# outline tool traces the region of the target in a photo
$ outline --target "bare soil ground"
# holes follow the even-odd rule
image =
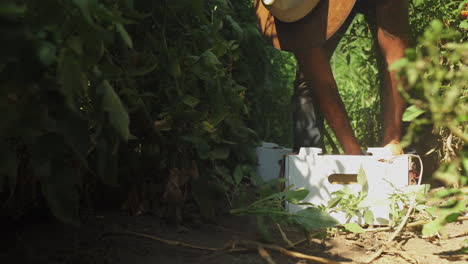
[[[16,230],[8,230],[0,248],[0,263],[143,263],[169,263],[268,263],[319,263],[314,261],[291,257],[280,253],[275,249],[266,247],[262,257],[258,249],[258,244],[248,244],[251,240],[259,241],[260,238],[255,228],[255,221],[251,218],[226,215],[219,218],[216,223],[197,223],[183,229],[170,225],[155,216],[128,216],[120,212],[90,214],[80,227],[74,228],[52,221],[31,224],[27,224]],[[449,224],[446,229],[446,238],[421,238],[420,229],[406,229],[398,237],[393,245],[372,263],[384,264],[413,263],[438,264],[451,263],[467,263],[467,256],[456,252],[467,244],[468,221]],[[370,257],[388,237],[388,232],[356,234],[337,232],[324,239],[315,238],[309,243],[302,243],[290,250],[324,258],[331,261],[346,263],[361,263]],[[300,234],[290,231],[286,231],[289,239],[294,242],[303,238]],[[287,245],[278,233],[274,244],[285,248]],[[245,247],[249,249],[239,252],[234,251]],[[131,235],[128,231],[140,233]],[[216,248],[225,248],[217,251]]]

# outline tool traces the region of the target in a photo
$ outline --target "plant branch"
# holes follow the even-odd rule
[[[468,135],[467,135],[457,127],[455,125],[451,124],[447,124],[447,126],[451,131],[454,134],[465,142],[468,143]]]
[[[230,246],[221,248],[217,248],[201,246],[191,244],[174,240],[163,239],[158,237],[142,233],[130,231],[123,231],[121,232],[112,232],[104,234],[106,235],[131,235],[145,238],[160,242],[166,244],[174,246],[180,246],[193,249],[215,252],[221,253],[222,252],[228,252],[233,253],[251,251],[253,247],[260,251],[260,248],[273,250],[281,253],[284,255],[295,258],[309,260],[314,261],[318,263],[329,264],[339,264],[337,262],[323,258],[305,254],[300,252],[292,251],[280,246],[275,245],[265,244],[259,242],[248,240],[235,241],[229,244]],[[245,247],[239,248],[235,247],[238,243]],[[302,240],[295,243],[296,244],[302,243]]]
[[[409,223],[404,227],[414,227],[424,225],[432,221],[433,220],[420,220],[422,221],[411,222],[413,223]],[[363,229],[367,232],[373,232],[388,231],[392,229],[391,227],[381,227],[382,228]],[[456,221],[463,221],[468,220],[468,217],[458,217]]]
[[[226,249],[224,248],[216,248],[200,246],[182,242],[178,241],[172,240],[163,239],[158,237],[142,233],[130,231],[124,231],[120,232],[111,232],[106,234],[109,235],[113,234],[118,235],[131,235],[141,237],[160,242],[166,244],[174,246],[180,246],[193,249],[208,251],[222,251]]]
[[[288,238],[284,231],[282,230],[281,225],[277,223],[278,224],[276,224],[279,231],[283,239],[283,241],[284,241],[288,244],[288,248],[293,248],[295,247],[294,243],[291,242]]]
[[[387,248],[390,243],[395,239],[405,226],[410,216],[413,211],[416,204],[416,198],[415,196],[412,200],[411,204],[405,216],[399,226],[389,238],[385,244],[374,254],[364,263],[370,263],[381,255]]]

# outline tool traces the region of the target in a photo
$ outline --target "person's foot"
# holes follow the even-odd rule
[[[404,154],[403,149],[400,144],[400,142],[396,140],[392,140],[387,144],[383,147],[386,149],[394,156]]]

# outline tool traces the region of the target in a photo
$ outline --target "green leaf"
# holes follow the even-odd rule
[[[337,196],[333,198],[328,201],[328,208],[331,208],[329,209],[336,207],[338,205],[342,198],[342,196]]]
[[[208,159],[210,156],[210,152],[211,148],[205,138],[193,136],[184,136],[186,137],[181,137],[186,141],[192,143],[194,147],[197,151],[198,156],[202,159]]]
[[[210,155],[211,159],[215,160],[217,159],[224,160],[228,158],[229,157],[230,149],[227,147],[220,147],[213,149],[210,153]]]
[[[423,110],[414,105],[412,105],[408,107],[403,114],[403,116],[402,120],[406,122],[410,122],[414,120],[419,116],[424,113],[425,113],[425,110]]]
[[[116,28],[119,33],[127,46],[132,49],[133,47],[133,43],[132,39],[126,30],[123,26],[122,24],[118,23],[116,24]]]
[[[99,3],[91,5],[91,7],[92,11],[95,16],[99,18],[108,22],[114,23],[125,24],[131,24],[136,23],[133,21],[122,17],[116,13],[108,9],[105,5]]]
[[[310,207],[303,210],[299,211],[294,215],[292,217],[293,220],[302,227],[309,232],[318,229],[326,228],[335,226],[339,224],[337,220],[330,216],[328,213],[324,212],[317,208]]]
[[[408,68],[406,71],[407,78],[408,82],[408,84],[410,87],[414,85],[418,80],[419,74],[418,76],[419,72],[418,69],[414,68]]]
[[[413,4],[416,8],[417,7],[425,2],[427,0],[413,0]]]
[[[209,133],[212,133],[216,131],[216,129],[211,123],[207,121],[204,121],[200,124],[202,125],[202,129]]]
[[[229,23],[233,29],[235,33],[237,36],[237,38],[242,39],[244,32],[243,34],[243,29],[241,27],[232,17],[228,15],[227,17],[226,15],[226,19]]]
[[[263,178],[261,177],[260,176],[256,171],[252,170],[251,170],[249,174],[250,176],[250,178],[252,185],[257,186],[262,185],[264,182]]]
[[[234,171],[233,176],[236,186],[237,185],[241,182],[244,176],[243,172],[242,167],[241,165],[237,165]]]
[[[393,71],[394,70],[398,70],[402,68],[407,65],[409,61],[408,60],[407,58],[403,58],[401,59],[400,59],[393,63],[389,68],[389,70]]]
[[[308,190],[304,189],[299,189],[291,190],[289,189],[293,187],[292,185],[286,188],[286,190],[280,192],[274,193],[255,202],[251,205],[261,204],[260,203],[270,200],[284,200],[282,199],[288,200],[288,196],[290,201],[290,202],[297,201],[297,203],[304,199],[307,195],[308,194]]]
[[[447,215],[444,220],[445,220],[446,223],[449,223],[456,222],[458,218],[460,215],[460,213],[452,213],[448,215]]]
[[[0,2],[0,17],[10,17],[19,16],[24,14],[26,10],[26,6],[24,5],[19,5],[15,3],[12,1],[2,1],[4,2]]]
[[[439,198],[445,198],[453,195],[460,194],[461,192],[461,190],[457,189],[453,188],[455,189],[443,189],[434,193],[434,197],[435,196]]]
[[[462,114],[458,116],[457,119],[460,123],[467,122],[468,122],[468,114]]]
[[[285,200],[293,204],[297,204],[299,203],[306,198],[309,193],[309,190],[305,189],[294,189],[296,190],[292,190],[285,192]]]
[[[187,105],[193,108],[197,105],[198,105],[200,101],[199,99],[189,95],[186,95],[184,99],[182,99],[182,102]]]
[[[88,0],[73,0],[71,1],[80,8],[87,22],[92,25],[94,24],[94,22],[91,15],[90,8],[90,1]]]
[[[177,59],[178,58],[175,58],[170,60],[170,65],[168,69],[170,74],[175,78],[177,79],[181,77],[182,75],[182,71],[179,63]]]
[[[343,225],[346,230],[353,233],[363,233],[365,232],[363,228],[356,223],[348,223]]]
[[[434,20],[432,21],[431,21],[430,25],[432,28],[434,32],[434,33],[438,34],[441,33],[444,27],[443,23],[439,20]]]
[[[206,24],[210,23],[209,22],[205,14],[205,10],[204,5],[205,1],[203,0],[192,0],[191,2],[192,6],[193,7],[191,7],[194,14],[200,19],[202,23]]]
[[[437,233],[443,226],[439,220],[435,220],[433,221],[428,223],[423,226],[422,232],[423,236],[432,236],[437,234]]]
[[[60,56],[58,63],[57,76],[58,81],[60,85],[60,89],[65,98],[66,105],[73,111],[77,113],[81,113],[78,106],[78,98],[79,94],[83,93],[86,88],[87,84],[87,79],[79,63],[79,59],[73,55],[72,51],[68,49],[63,49]]]
[[[220,175],[224,181],[225,181],[230,184],[234,184],[234,182],[231,175],[231,171],[226,167],[222,165],[217,165],[216,164],[215,169],[216,174]]]
[[[372,211],[370,210],[365,210],[364,213],[364,220],[366,224],[371,225],[373,224],[375,219]]]
[[[468,29],[468,20],[464,20],[459,24],[459,28],[464,29]]]
[[[56,61],[57,57],[56,55],[57,51],[56,46],[49,42],[42,42],[39,48],[38,55],[39,60],[41,61],[44,66],[49,66]]]
[[[358,184],[362,186],[362,191],[365,193],[367,193],[368,189],[368,186],[367,177],[362,165],[361,163],[361,165],[357,176],[357,180]]]
[[[229,113],[225,110],[218,110],[213,113],[212,112],[212,117],[210,118],[210,122],[213,126],[217,126],[226,118]],[[224,143],[228,143],[228,141],[224,140],[223,141]]]
[[[202,53],[200,57],[203,59],[204,64],[208,66],[215,67],[222,65],[218,58],[216,56],[211,50],[206,50],[206,51]]]
[[[157,62],[156,61],[153,65],[143,68],[130,69],[130,74],[133,76],[143,76],[148,74],[152,72],[157,68],[159,63]]]
[[[463,167],[466,173],[467,172],[468,174],[468,148],[464,148],[463,150],[462,148],[461,155],[461,159]]]
[[[451,163],[447,163],[449,164],[442,164],[437,171],[433,174],[433,178],[436,179],[440,180],[446,184],[447,185],[454,185],[458,184],[460,176],[459,173],[458,168],[455,164]]]
[[[101,88],[103,91],[103,97],[102,106],[103,110],[107,112],[109,117],[109,122],[116,131],[118,135],[122,138],[122,140],[126,141],[132,137],[129,130],[129,117],[127,111],[123,105],[119,97],[111,86],[107,80],[102,82]]]

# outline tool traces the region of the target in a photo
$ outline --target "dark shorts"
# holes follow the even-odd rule
[[[329,41],[336,41],[336,39],[340,39],[345,33],[354,19],[355,19],[356,15],[360,14],[364,15],[366,20],[369,24],[370,27],[374,28],[377,26],[376,15],[377,2],[385,2],[382,0],[357,0],[355,5],[353,9],[348,17],[341,27]]]

